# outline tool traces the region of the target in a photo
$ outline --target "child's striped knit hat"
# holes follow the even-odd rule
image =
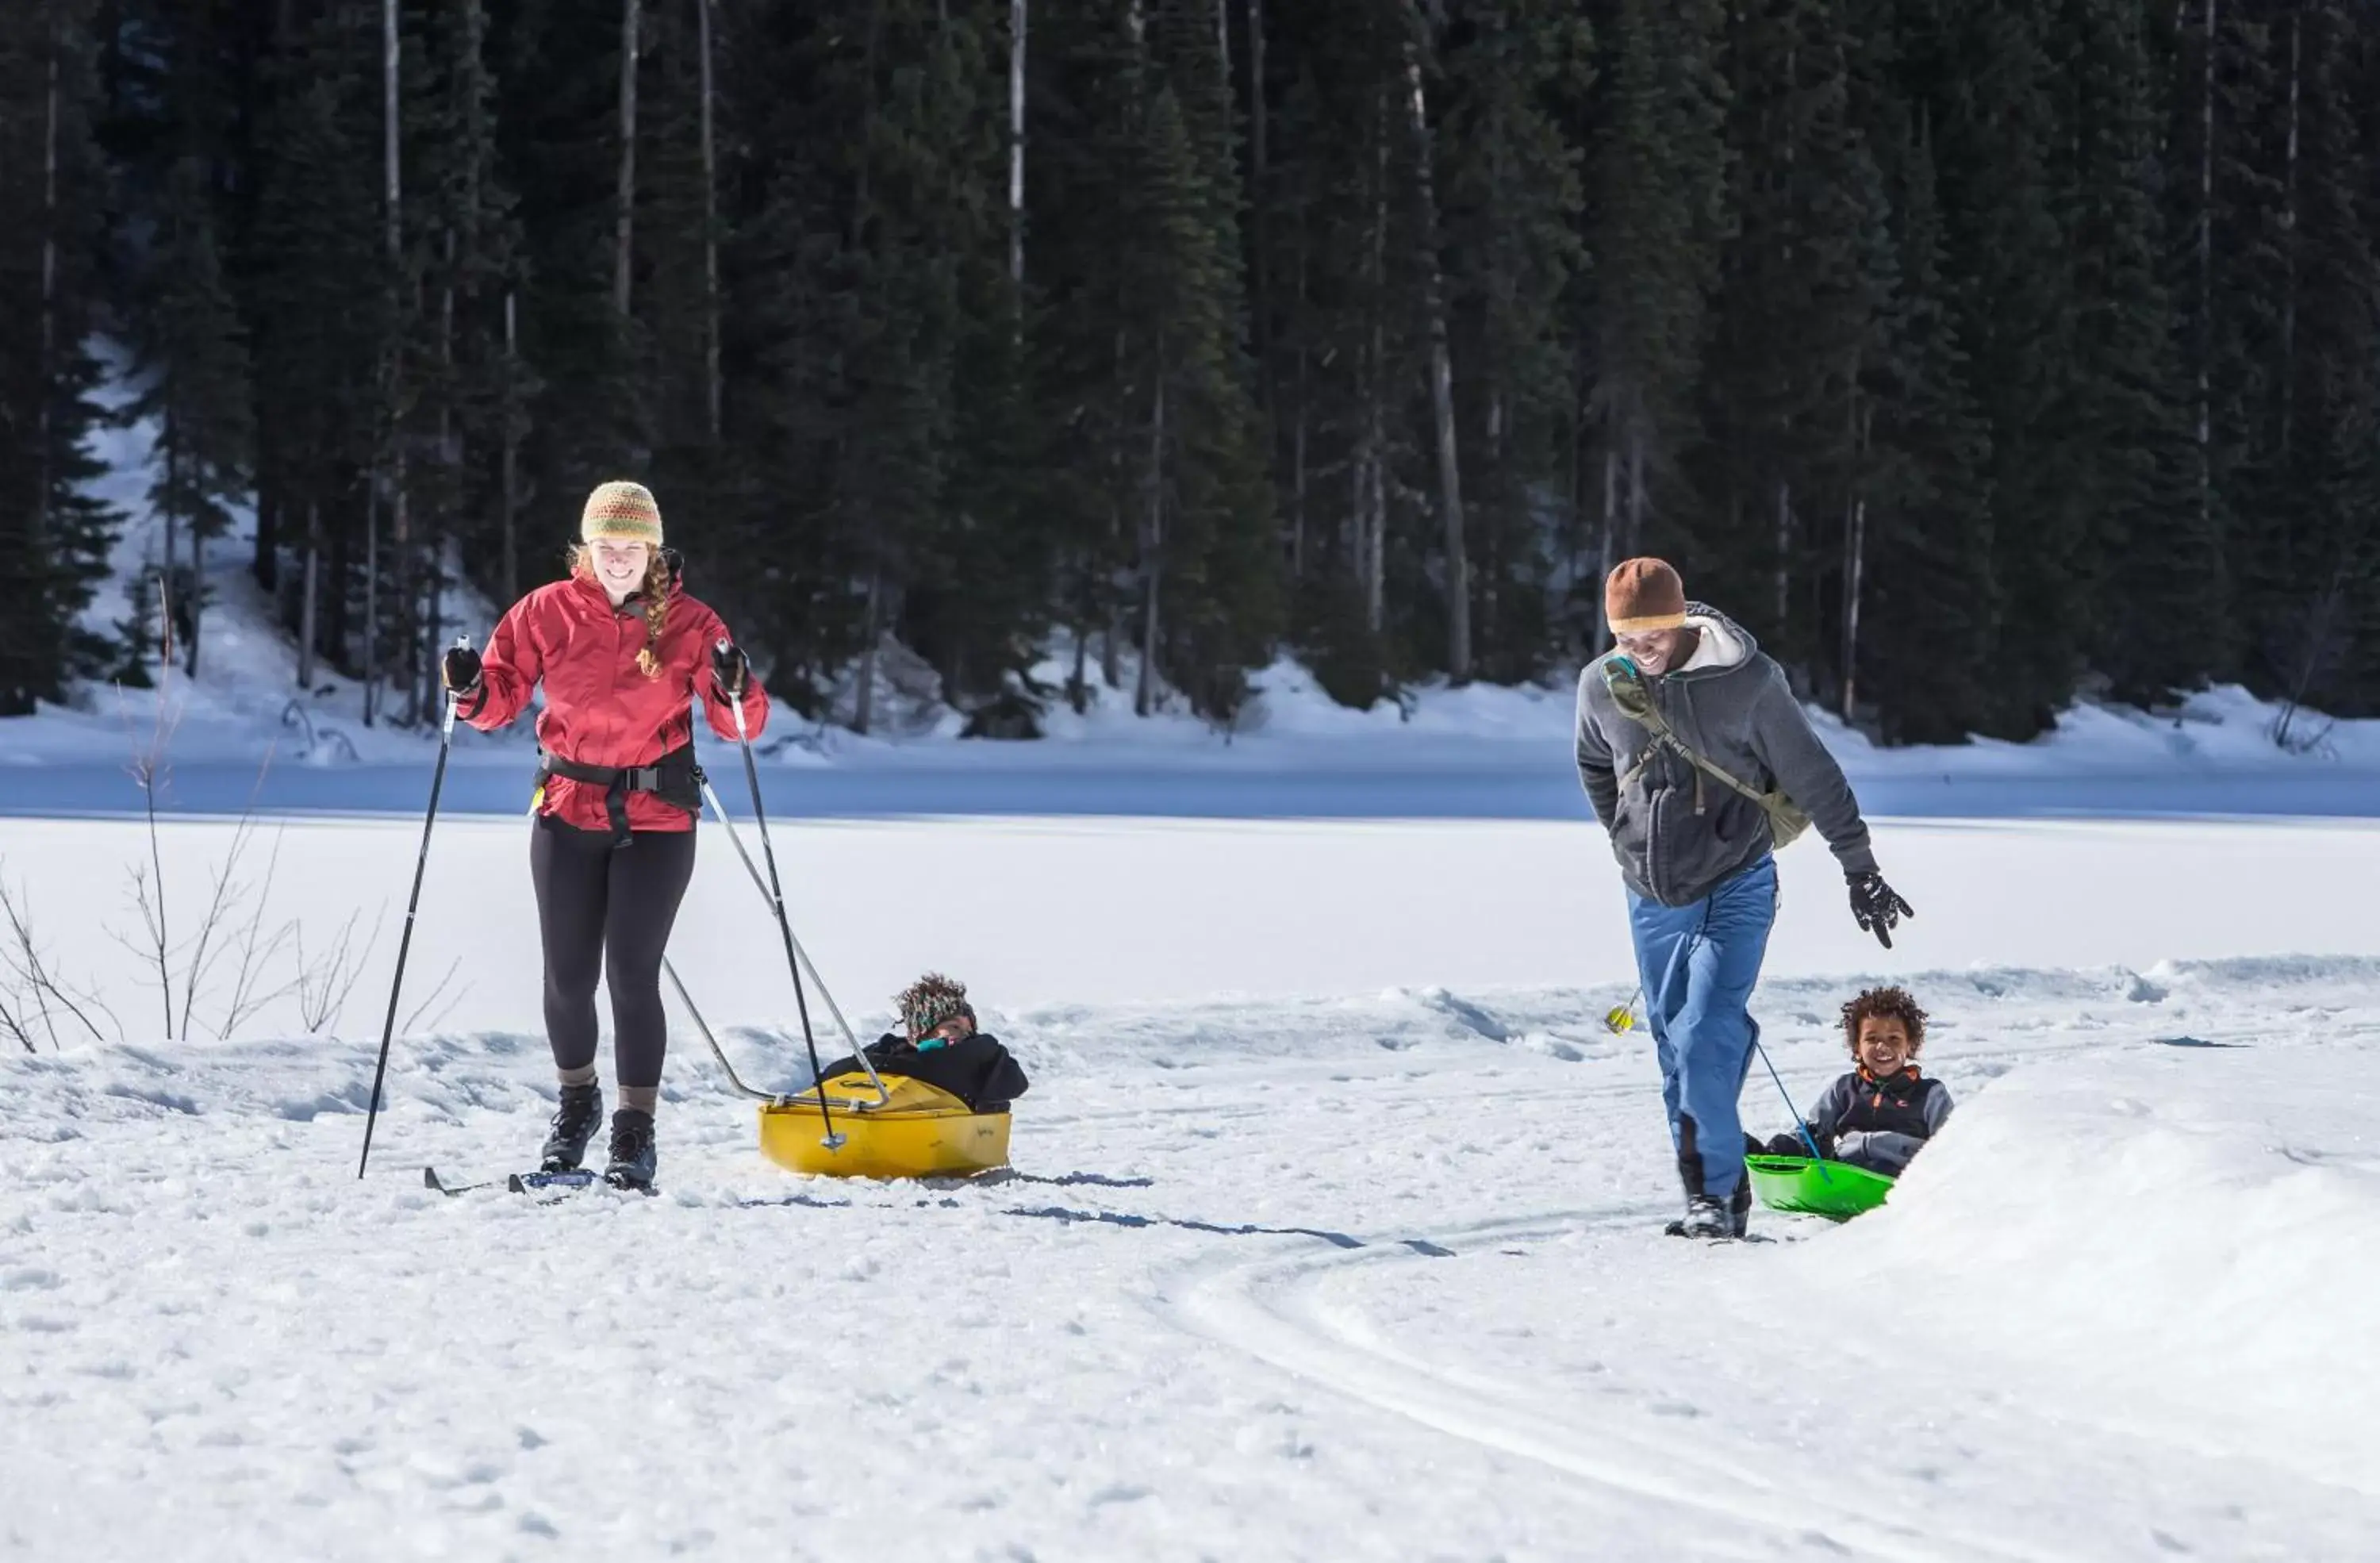
[[[963,1015],[971,1026],[978,1024],[976,1013],[966,998],[965,985],[941,974],[929,973],[898,995],[895,1001],[910,1041],[919,1041],[951,1018]]]
[[[641,484],[629,481],[608,481],[592,490],[582,513],[581,539],[590,544],[600,539],[644,542],[658,547],[663,539],[661,514],[652,493]]]

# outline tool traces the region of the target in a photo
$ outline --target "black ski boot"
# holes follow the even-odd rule
[[[614,1188],[650,1190],[656,1175],[657,1157],[653,1115],[648,1112],[623,1108],[613,1114],[608,1165],[603,1177]]]
[[[1729,1206],[1732,1236],[1738,1240],[1748,1236],[1748,1219],[1753,1202],[1753,1193],[1748,1169],[1730,1199]]]
[[[602,1120],[603,1105],[600,1084],[590,1083],[582,1086],[566,1085],[561,1088],[560,1103],[542,1149],[540,1170],[549,1173],[577,1170],[582,1164],[586,1148]]]

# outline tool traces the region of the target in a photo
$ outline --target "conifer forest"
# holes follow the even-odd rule
[[[2214,681],[2347,714],[2380,708],[2380,6],[2335,0],[6,0],[0,36],[0,713],[23,713],[85,680],[152,677],[158,625],[106,571],[123,516],[91,496],[95,437],[111,418],[153,422],[163,573],[236,549],[315,668],[382,689],[380,721],[427,721],[458,583],[501,604],[558,574],[588,488],[620,476],[654,488],[691,589],[722,611],[783,698],[808,712],[879,647],[905,647],[984,734],[1027,735],[1057,702],[1174,705],[1228,724],[1259,668],[1289,652],[1354,705],[1425,682],[1562,680],[1601,646],[1600,576],[1620,557],[1658,551],[1782,661],[1808,697],[1893,744],[2034,734],[2080,695],[2153,705]]]

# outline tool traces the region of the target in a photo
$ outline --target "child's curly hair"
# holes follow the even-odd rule
[[[1909,1056],[1914,1060],[1923,1050],[1927,1013],[1905,989],[1896,985],[1866,989],[1841,1006],[1840,1014],[1847,1045],[1856,1058],[1861,1024],[1869,1018],[1883,1017],[1900,1020],[1910,1038]]]

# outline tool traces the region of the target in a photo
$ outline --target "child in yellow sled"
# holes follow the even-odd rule
[[[965,985],[938,973],[929,973],[905,989],[894,1000],[904,1032],[889,1033],[866,1048],[866,1056],[879,1072],[910,1077],[952,1094],[975,1112],[1001,1112],[1029,1087],[1023,1067],[996,1037],[980,1030]],[[820,1080],[864,1072],[857,1057],[847,1057],[825,1067]]]
[[[1897,986],[1867,989],[1843,1006],[1840,1018],[1856,1069],[1836,1080],[1811,1108],[1805,1121],[1821,1155],[1889,1177],[1898,1177],[1925,1143],[1940,1130],[1953,1108],[1950,1094],[1941,1081],[1923,1076],[1916,1061],[1924,1045],[1926,1013],[1908,992]],[[1795,1131],[1775,1136],[1765,1148],[1769,1155],[1807,1157],[1810,1148]]]

